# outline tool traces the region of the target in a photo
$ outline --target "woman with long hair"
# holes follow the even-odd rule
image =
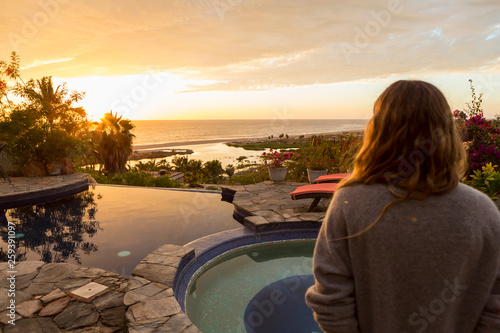
[[[425,81],[396,81],[386,89],[375,102],[373,116],[366,128],[363,145],[356,158],[352,176],[341,183],[333,198],[319,233],[314,255],[313,268],[315,283],[306,293],[306,301],[314,312],[315,318],[324,332],[496,332],[500,331],[500,214],[496,206],[486,195],[460,182],[466,167],[466,157],[463,145],[455,126],[451,110],[443,94],[434,86]]]

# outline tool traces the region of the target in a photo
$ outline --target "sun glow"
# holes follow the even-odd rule
[[[185,90],[188,86],[197,82],[190,80],[185,80],[167,72],[149,72],[144,74],[115,76],[91,76],[65,79],[61,78],[54,78],[54,82],[61,84],[66,82],[69,90],[74,91],[85,92],[85,98],[78,103],[84,107],[90,119],[97,121],[103,117],[105,113],[112,111],[126,118],[133,119],[147,119],[152,117],[152,111],[156,110],[155,105],[162,105],[164,110],[175,106],[175,97],[176,93]]]

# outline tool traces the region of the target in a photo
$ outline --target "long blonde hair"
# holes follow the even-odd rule
[[[376,220],[362,231],[352,236],[360,235],[375,225],[390,206],[407,198],[424,198],[432,194],[443,194],[451,191],[457,186],[466,169],[466,156],[462,141],[457,131],[451,110],[444,96],[438,88],[428,82],[413,80],[401,80],[392,84],[379,96],[374,105],[373,116],[366,127],[363,144],[355,160],[353,175],[341,183],[339,187],[357,184],[387,184],[390,190],[397,198],[385,206]]]

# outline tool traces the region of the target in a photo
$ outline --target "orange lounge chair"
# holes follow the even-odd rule
[[[332,174],[321,176],[314,180],[314,183],[336,183],[352,175],[352,173],[339,173],[335,174]]]
[[[301,186],[297,187],[294,191],[290,193],[292,200],[296,200],[308,198],[314,198],[307,212],[311,212],[319,203],[322,198],[331,198],[338,186],[338,183],[320,183],[318,184],[313,184]]]

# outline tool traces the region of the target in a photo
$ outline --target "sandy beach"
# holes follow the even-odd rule
[[[268,137],[258,137],[256,138],[226,139],[201,140],[195,141],[171,142],[156,144],[134,145],[133,150],[137,151],[152,150],[157,150],[161,148],[181,148],[185,149],[187,147],[199,145],[205,145],[225,143],[238,143],[242,144],[262,142],[273,141],[280,141],[276,136],[271,140],[268,139]],[[309,138],[314,135],[318,136],[322,136],[326,138],[332,138],[340,135],[344,133],[354,133],[361,134],[364,132],[356,129],[351,131],[341,131],[321,133],[308,134],[304,135],[304,138]],[[290,135],[286,142],[293,142],[299,140],[300,135]]]
[[[274,137],[271,141],[266,137],[259,137],[255,138],[229,139],[200,140],[196,141],[174,142],[158,144],[140,145],[134,146],[134,151],[141,153],[148,153],[167,149],[192,150],[194,153],[187,155],[190,159],[197,159],[203,162],[211,161],[215,159],[220,161],[225,168],[228,164],[237,165],[236,159],[243,156],[245,157],[245,163],[258,163],[261,161],[260,157],[263,151],[258,151],[246,150],[240,147],[230,147],[225,143],[236,143],[245,144],[263,142],[278,142],[280,138]],[[313,135],[320,135],[326,138],[332,138],[344,133],[353,133],[362,134],[364,131],[355,130],[350,131],[341,131],[322,133],[318,133],[305,135],[302,140],[306,140]],[[300,135],[290,135],[286,142],[291,143],[296,142],[300,140]],[[156,160],[165,159],[170,162],[175,155],[155,158]],[[139,160],[130,160],[129,164],[134,166]],[[151,160],[151,158],[146,158],[142,161]]]

